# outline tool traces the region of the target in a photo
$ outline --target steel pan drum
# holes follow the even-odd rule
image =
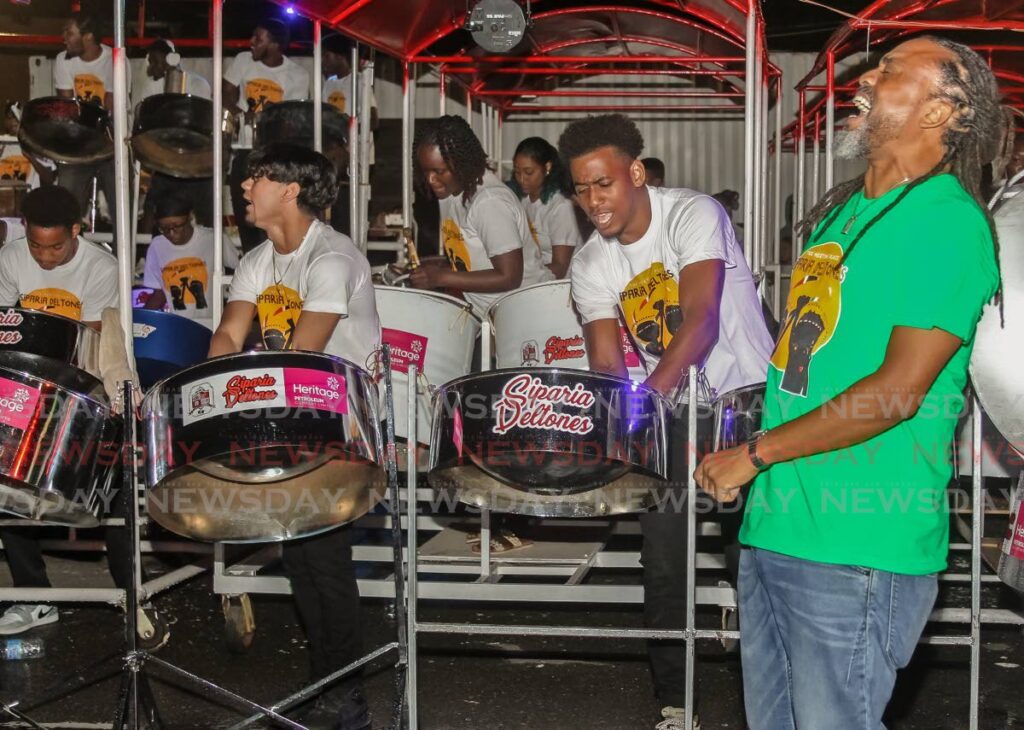
[[[987,305],[978,325],[970,369],[973,384],[979,400],[996,428],[1017,452],[1024,454],[1024,389],[1020,375],[1021,364],[1024,360],[1024,194],[1018,194],[1003,203],[994,216],[1000,243],[1000,264],[1003,286],[1003,324],[999,306]]]
[[[746,443],[760,428],[766,385],[759,383],[728,391],[716,399],[713,405],[715,416],[715,436],[713,448],[717,451],[731,448]]]
[[[283,141],[310,148],[314,147],[314,135],[313,102],[297,100],[277,103],[267,106],[257,117],[255,133],[254,147],[260,147],[275,142]],[[333,159],[337,156],[332,154],[345,147],[348,130],[347,116],[339,112],[337,108],[322,101],[322,135],[324,154]]]
[[[60,163],[79,164],[109,159],[113,156],[112,125],[109,115],[100,105],[69,98],[53,97],[43,97],[28,101],[24,106],[18,138],[20,143],[27,149]]]
[[[529,286],[506,294],[494,302],[487,313],[494,326],[497,368],[507,368],[537,365],[585,370],[589,368],[582,329],[572,305],[570,281],[558,280]]]
[[[137,105],[131,141],[134,152],[143,165],[158,172],[178,178],[202,178],[213,176],[213,148],[214,130],[212,101],[200,97],[174,93],[166,93],[148,97]]]
[[[474,348],[481,326],[469,303],[441,293],[379,285],[374,287],[377,307],[382,329],[382,342],[391,346],[395,411],[395,434],[401,438],[408,438],[408,367],[413,364],[430,385],[438,386],[470,372]],[[432,409],[428,392],[422,392],[417,411],[417,441],[429,444]],[[383,379],[380,385],[383,396]]]
[[[89,374],[51,359],[21,352],[7,351],[0,353],[0,509],[24,517],[73,526],[88,527],[97,525],[96,513],[99,506],[96,486],[118,458],[118,450],[103,442],[109,415],[109,405],[101,382]]]
[[[454,488],[461,502],[494,510],[539,516],[590,517],[648,509],[659,491],[667,489],[667,419],[670,407],[666,400],[649,388],[613,376],[554,368],[518,368],[491,371],[464,377],[442,386],[436,397],[430,456],[429,482],[437,489]]]
[[[199,323],[178,315],[153,310],[133,309],[133,340],[137,371],[141,386],[146,389],[183,368],[206,360],[212,333],[208,328]]]
[[[376,391],[369,374],[351,363],[319,353],[270,351],[223,356],[184,370],[152,387],[142,402],[147,455],[148,514],[165,528],[190,538],[231,542],[277,541],[307,535],[357,519],[381,499],[384,488]]]
[[[78,321],[42,311],[16,308],[0,309],[0,364],[4,361],[7,352],[29,353],[94,373],[98,371],[99,333]]]

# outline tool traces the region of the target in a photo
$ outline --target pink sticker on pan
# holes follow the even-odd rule
[[[347,385],[344,375],[306,368],[284,368],[285,393],[288,406],[300,408],[311,408],[344,414],[348,412],[347,393]]]
[[[461,410],[454,410],[453,437],[453,443],[456,448],[458,456],[461,458],[463,454],[463,424],[461,414]]]
[[[410,332],[382,327],[382,343],[390,346],[393,370],[407,373],[410,365],[415,365],[419,372],[423,371],[428,342],[428,338]]]
[[[1007,541],[1008,553],[1011,557],[1024,560],[1024,499],[1019,504],[1018,513],[1015,520],[1011,521],[1008,527]]]
[[[27,429],[40,396],[40,390],[15,381],[0,377],[0,424],[10,426],[23,431]]]
[[[640,358],[634,347],[630,337],[625,327],[620,325],[620,333],[621,343],[624,355],[626,368],[637,368],[641,366]]]

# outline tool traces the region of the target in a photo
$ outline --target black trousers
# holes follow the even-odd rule
[[[87,215],[92,197],[92,183],[94,176],[97,181],[97,193],[101,192],[105,198],[112,218],[114,214],[116,185],[115,178],[114,164],[113,159],[94,163],[78,164],[63,164],[58,167],[57,183],[71,192],[79,203],[83,215]]]
[[[643,572],[645,627],[652,629],[681,630],[685,628],[687,567],[686,552],[687,535],[686,486],[689,474],[697,465],[691,466],[687,457],[686,413],[680,408],[670,430],[669,476],[675,490],[675,499],[667,501],[668,509],[640,514],[639,518],[642,536],[641,561]],[[649,641],[648,654],[656,696],[662,706],[683,707],[685,702],[686,663],[686,644],[681,641]],[[709,502],[708,498],[698,501],[698,522],[704,519],[720,522],[727,567],[735,586],[738,574],[739,552],[738,536],[743,511],[732,505],[705,515],[701,513]]]
[[[313,681],[318,680],[362,657],[362,645],[360,619],[360,599],[354,569],[351,544],[351,529],[348,525],[314,536],[285,542],[283,546],[283,563],[290,581],[298,612],[307,636],[310,655],[310,671]]]
[[[232,210],[238,230],[243,253],[247,253],[268,239],[264,230],[247,223],[245,217],[246,202],[243,197],[242,183],[248,178],[248,164],[251,151],[243,149],[234,150],[228,181],[230,189]]]

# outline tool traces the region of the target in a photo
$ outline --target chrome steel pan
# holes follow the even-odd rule
[[[978,325],[970,369],[973,385],[983,407],[1000,433],[1017,452],[1024,454],[1024,383],[1020,376],[1020,368],[1024,358],[1024,193],[1019,193],[1003,203],[994,215],[1000,242],[1000,264],[1003,286],[1002,320],[999,305],[988,304]]]
[[[96,513],[99,507],[97,485],[106,481],[106,474],[119,458],[117,446],[103,441],[108,432],[109,404],[100,381],[89,374],[51,359],[21,352],[0,352],[0,509],[24,517],[73,526],[87,527],[97,525]]]
[[[60,163],[79,164],[105,160],[113,157],[112,123],[108,112],[99,104],[61,97],[41,97],[27,102],[24,106],[18,138],[20,143],[30,150]]]
[[[715,432],[714,447],[715,451],[731,448],[746,443],[760,428],[765,395],[766,383],[759,383],[728,391],[715,400],[713,405],[715,416]]]
[[[176,178],[205,178],[213,175],[213,147],[214,131],[212,102],[205,98],[176,93],[166,93],[148,97],[137,105],[131,140],[133,151],[142,164],[151,169]]]
[[[447,383],[437,391],[431,440],[429,481],[436,489],[454,489],[460,502],[499,511],[540,516],[600,516],[648,509],[668,486],[667,402],[653,390],[616,377],[583,371],[552,368],[512,368],[471,375]],[[711,419],[705,419],[710,432]]]
[[[225,356],[185,369],[155,385],[145,396],[143,407],[149,515],[167,529],[194,539],[235,542],[277,541],[311,534],[359,518],[379,500],[384,490],[376,389],[368,373],[347,361],[317,353],[271,351]]]
[[[94,373],[98,371],[99,333],[80,322],[58,315],[36,310],[12,308],[0,309],[0,358],[7,352],[23,352],[43,357]]]

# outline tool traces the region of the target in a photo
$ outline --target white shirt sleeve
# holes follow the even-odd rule
[[[734,231],[730,219],[722,206],[710,196],[700,194],[687,204],[678,206],[678,210],[673,211],[672,219],[668,227],[668,240],[669,246],[676,258],[676,270],[680,271],[688,265],[706,260],[718,259],[723,261],[728,269],[736,265],[730,252],[735,249]]]
[[[342,253],[330,252],[322,255],[310,262],[306,291],[303,298],[303,311],[337,314],[347,318],[349,311],[349,300],[356,288],[357,282],[352,281],[354,269],[349,258]]]
[[[573,300],[584,324],[601,319],[618,319],[618,298],[616,292],[601,278],[596,261],[585,261],[577,257],[572,263],[569,274],[571,282],[571,292]]]
[[[74,91],[74,82],[70,72],[69,63],[66,57],[66,52],[62,51],[57,56],[54,62],[53,69],[53,80],[55,89],[62,91]]]
[[[118,269],[116,260],[106,254],[100,254],[101,258],[100,264],[95,267],[90,277],[89,285],[82,299],[82,322],[96,322],[102,319],[102,311],[108,307],[116,307],[118,303]],[[81,243],[79,245],[93,245]]]
[[[529,235],[524,212],[520,204],[511,195],[507,196],[488,195],[477,203],[473,204],[467,222],[479,235],[488,257],[491,258],[523,248],[523,234]]]
[[[0,252],[0,306],[7,307],[16,306],[19,298],[19,291],[14,277],[17,267],[17,263],[14,256],[15,250],[12,246],[8,246]]]
[[[242,257],[233,275],[230,287],[228,301],[241,301],[255,304],[258,296],[261,292],[258,288],[258,284],[255,273],[256,261],[256,250]]]
[[[547,222],[548,231],[552,246],[579,246],[581,242],[581,237],[571,201],[563,199],[550,212]]]
[[[143,286],[159,290],[163,290],[163,281],[162,272],[158,258],[159,237],[152,240],[146,254],[143,282]]]
[[[231,61],[223,75],[223,79],[233,85],[241,89],[242,80],[248,68],[248,52],[243,52],[235,56]]]

